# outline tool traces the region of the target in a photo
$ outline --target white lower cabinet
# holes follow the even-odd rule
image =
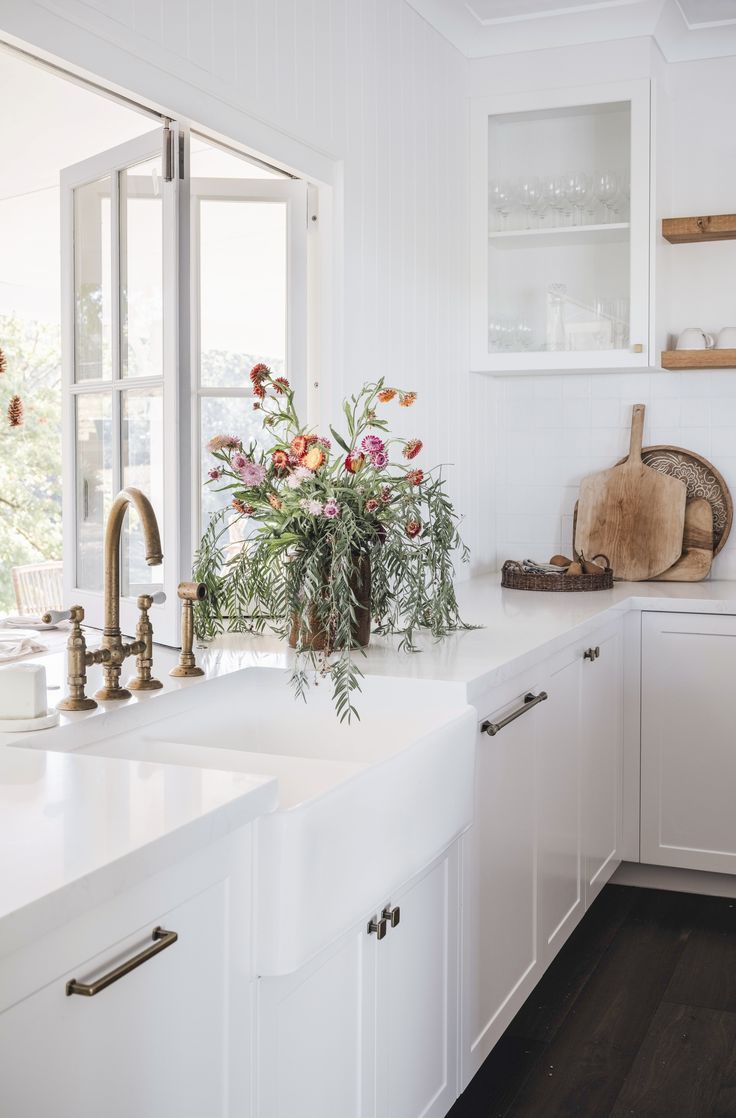
[[[323,1118],[327,1115],[361,1118],[443,1118],[457,1097],[458,997],[458,843],[405,886],[378,901],[375,911],[293,975],[260,979],[258,995],[258,1075],[256,1112],[260,1118]],[[373,919],[378,930],[368,930]]]
[[[520,711],[494,735],[478,735],[474,824],[463,838],[463,907],[461,1083],[467,1085],[620,860],[621,822],[622,718],[621,624],[616,621],[552,658],[533,673],[499,687],[490,698],[487,721],[496,725]],[[548,698],[535,704],[531,700],[544,692]]]
[[[229,856],[211,853],[151,879],[0,962],[0,1114],[9,1118],[149,1118],[170,1114],[182,1118],[244,1118],[249,1112],[250,983],[247,976],[248,940],[247,905],[241,905],[229,880],[235,866]],[[248,888],[249,859],[237,857],[238,889]],[[102,986],[93,994],[68,993],[70,981]],[[157,945],[162,949],[125,974],[126,964]],[[105,987],[103,980],[118,968],[125,973]],[[155,939],[152,932],[160,927],[177,936]]]
[[[736,785],[736,734],[730,698],[736,677],[736,616],[651,613],[642,614],[641,862],[692,869],[736,873],[736,811],[733,804]]]

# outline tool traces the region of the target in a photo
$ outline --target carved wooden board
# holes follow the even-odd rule
[[[679,479],[662,474],[643,463],[641,455],[645,405],[638,404],[633,407],[630,452],[624,463],[585,478],[581,483],[574,549],[587,555],[605,554],[610,560],[616,578],[635,581],[650,579],[670,568],[681,555],[686,497],[685,483]]]

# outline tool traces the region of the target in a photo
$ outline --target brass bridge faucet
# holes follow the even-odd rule
[[[58,705],[61,710],[90,710],[98,704],[85,696],[86,667],[98,663],[103,666],[104,685],[95,695],[101,702],[131,698],[131,690],[154,690],[164,686],[152,676],[153,630],[148,614],[151,605],[165,601],[165,593],[141,594],[137,600],[140,616],[134,642],[123,643],[119,622],[120,588],[120,544],[123,521],[129,505],[133,505],[139,513],[143,529],[146,551],[146,562],[151,566],[161,565],[163,559],[159,531],[154,511],[147,497],[137,488],[129,487],[121,491],[113,502],[106,525],[104,555],[104,629],[99,649],[88,652],[81,626],[85,611],[79,605],[66,612],[52,611],[43,616],[46,623],[53,623],[66,619],[72,619],[72,628],[67,645],[69,695]],[[137,674],[127,685],[128,689],[120,686],[121,669],[125,659],[133,655],[137,656]]]

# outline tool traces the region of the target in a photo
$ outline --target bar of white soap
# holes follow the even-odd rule
[[[46,715],[48,711],[45,667],[37,664],[20,664],[0,669],[0,719],[23,719],[34,718]]]

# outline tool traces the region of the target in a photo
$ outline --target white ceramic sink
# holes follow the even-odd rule
[[[288,974],[374,908],[390,899],[391,891],[425,865],[472,821],[474,746],[478,718],[452,685],[386,678],[366,678],[358,703],[361,719],[348,725],[336,720],[327,684],[311,689],[308,702],[295,701],[285,671],[253,667],[202,684],[183,693],[179,712],[173,695],[155,709],[156,722],[85,745],[83,752],[224,770],[271,774],[279,780],[279,807],[258,820],[256,872],[256,963],[259,974]]]

